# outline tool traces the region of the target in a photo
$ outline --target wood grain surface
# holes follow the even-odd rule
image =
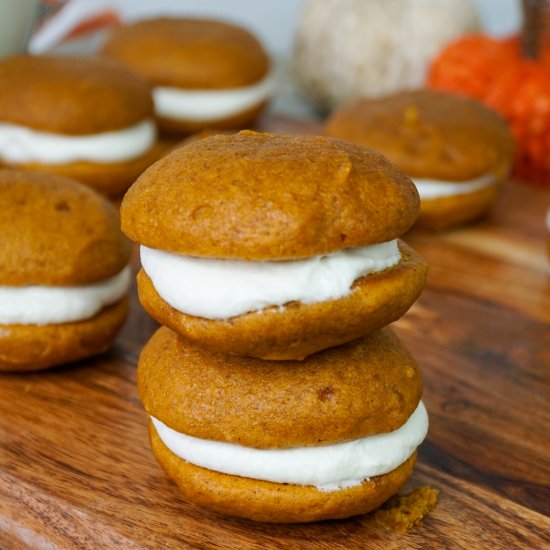
[[[148,447],[145,415],[138,400],[135,385],[135,367],[139,351],[157,326],[140,308],[133,288],[130,320],[111,351],[99,357],[40,374],[0,376],[0,549],[209,548],[244,549],[287,548],[451,549],[550,548],[550,269],[544,218],[550,203],[550,193],[509,183],[488,219],[470,227],[438,235],[412,231],[405,239],[427,258],[431,268],[426,290],[407,315],[393,326],[420,363],[424,374],[425,399],[431,418],[429,437],[421,448],[418,466],[406,489],[428,484],[440,490],[440,503],[421,525],[405,534],[390,533],[377,526],[372,515],[308,525],[276,526],[223,518],[182,501],[174,484],[163,475]],[[315,127],[273,118],[263,123],[275,131],[315,132]]]

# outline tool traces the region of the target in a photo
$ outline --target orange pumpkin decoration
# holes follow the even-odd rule
[[[517,142],[517,147],[514,171],[516,177],[550,187],[550,43],[543,44],[539,53],[539,59],[533,60],[523,57],[520,37],[497,39],[479,35],[462,38],[450,45],[433,62],[428,78],[428,86],[440,90],[461,93],[480,100],[500,113],[509,123]]]

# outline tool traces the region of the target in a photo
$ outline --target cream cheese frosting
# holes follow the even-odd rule
[[[104,307],[114,303],[125,295],[129,287],[131,279],[131,270],[129,265],[116,275],[106,280],[89,285],[68,287],[56,286],[0,286],[0,324],[9,325],[39,325],[56,324],[80,321],[93,317]]]
[[[270,97],[273,93],[275,85],[275,79],[272,73],[254,85],[244,87],[215,90],[188,90],[172,87],[155,87],[153,93],[156,115],[163,117],[178,120],[208,122],[226,118],[242,113],[259,105]]]
[[[363,247],[346,249],[328,255],[290,261],[257,261],[227,260],[191,257],[141,246],[141,260],[143,268],[161,298],[176,310],[192,315],[210,319],[225,319],[252,311],[257,311],[270,306],[281,306],[292,301],[311,303],[337,299],[349,294],[354,281],[363,275],[382,271],[396,265],[401,258],[397,239],[387,242]]]
[[[495,175],[492,173],[487,173],[477,178],[459,183],[434,179],[412,178],[413,182],[416,186],[421,200],[428,200],[467,194],[477,191],[481,189],[495,185],[497,182]]]
[[[152,148],[157,134],[155,123],[149,118],[135,125],[118,130],[95,134],[85,135],[69,135],[50,133],[8,123],[0,123],[0,158],[7,162],[14,163],[25,163],[36,162],[46,164],[64,164],[77,161],[87,161],[101,163],[112,163],[123,162],[140,156]]]
[[[287,483],[299,485],[312,485],[323,491],[332,491],[359,485],[363,480],[391,472],[406,461],[425,438],[428,430],[428,415],[422,400],[406,423],[392,432],[373,435],[359,439],[331,445],[276,449],[258,449],[225,442],[200,439],[174,431],[156,418],[151,419],[160,438],[167,448],[178,457],[197,466],[226,474],[278,483]]]

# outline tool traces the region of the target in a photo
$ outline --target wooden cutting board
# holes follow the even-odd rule
[[[0,548],[7,550],[27,548],[53,549],[158,548],[268,548],[477,549],[550,548],[550,268],[544,217],[550,205],[550,193],[510,183],[487,221],[441,235],[413,232],[405,239],[424,255],[431,266],[427,288],[408,314],[393,326],[423,367],[426,402],[431,418],[430,434],[421,448],[416,470],[406,489],[428,484],[440,490],[440,503],[421,525],[406,534],[389,533],[378,526],[371,515],[308,525],[274,526],[222,518],[185,502],[157,465],[148,447],[145,416],[135,390],[135,367],[140,349],[157,327],[140,308],[133,288],[130,318],[112,351],[99,357],[45,373],[0,376]],[[278,119],[266,119],[264,127],[278,131],[315,132],[314,126]]]

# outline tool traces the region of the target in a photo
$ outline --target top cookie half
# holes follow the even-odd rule
[[[480,102],[453,94],[424,90],[418,90],[376,99],[365,99],[354,102],[335,112],[327,121],[324,133],[328,136],[357,143],[377,150],[394,162],[411,177],[430,178],[452,181],[469,180],[492,171],[500,176],[507,173],[513,154],[514,144],[506,123],[498,114]]]
[[[409,178],[381,155],[361,146],[319,136],[294,136],[263,134],[246,131],[232,136],[213,136],[175,151],[152,166],[139,178],[126,195],[121,207],[122,229],[132,239],[149,247],[187,255],[227,259],[262,260],[290,260],[330,253],[344,248],[364,246],[393,240],[407,231],[416,220],[419,210],[419,198],[415,187]]]
[[[0,121],[24,126],[36,130],[76,136],[106,132],[129,127],[153,115],[153,104],[149,85],[123,65],[114,60],[90,57],[66,57],[17,55],[0,61]]]
[[[103,54],[121,61],[154,85],[171,86],[188,89],[220,89],[247,86],[260,80],[270,71],[270,60],[259,41],[247,30],[238,26],[215,20],[182,18],[158,18],[140,21],[116,30],[107,41],[103,48]]]
[[[37,285],[60,286],[76,286],[93,284],[114,276],[127,266],[130,253],[130,244],[119,229],[119,217],[115,207],[106,199],[91,189],[73,180],[56,175],[31,171],[0,169],[0,285],[17,286]]]

